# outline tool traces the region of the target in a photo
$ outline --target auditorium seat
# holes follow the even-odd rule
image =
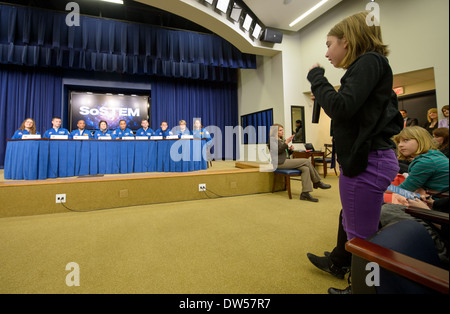
[[[404,220],[387,226],[370,238],[366,240],[355,238],[346,243],[346,250],[353,254],[351,270],[352,294],[431,294],[436,293],[449,294],[449,272],[442,267],[433,240],[424,226],[415,220]],[[367,285],[367,279],[371,280],[376,273],[373,268],[367,266],[370,261],[379,265],[379,282],[373,286]],[[448,216],[440,222],[448,224]]]
[[[274,194],[276,181],[278,176],[284,177],[285,181],[285,188],[287,189],[288,193],[290,199],[292,199],[290,181],[291,177],[296,177],[301,176],[301,171],[296,169],[278,169],[274,171],[274,177],[272,191]]]

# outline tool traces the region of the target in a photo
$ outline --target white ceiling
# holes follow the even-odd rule
[[[329,10],[342,1],[343,0],[329,0],[313,13],[302,21],[293,27],[290,27],[289,24],[320,2],[320,0],[243,0],[243,1],[266,27],[295,32],[298,31],[312,21]]]

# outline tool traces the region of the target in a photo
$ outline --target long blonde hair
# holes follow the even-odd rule
[[[273,124],[270,129],[269,137],[272,138],[274,138],[279,139],[278,132],[278,131],[280,127],[284,129],[283,125],[279,124]]]
[[[436,113],[436,114],[438,113],[437,108],[432,108],[428,110],[427,113],[427,119],[430,124],[432,121],[432,120],[429,115],[431,113]],[[437,121],[437,118],[436,119]]]
[[[404,160],[409,158],[407,157],[415,157],[419,155],[427,153],[429,150],[433,150],[437,149],[437,146],[429,132],[425,129],[419,126],[410,126],[412,127],[407,127],[402,130],[398,135],[394,136],[394,142],[398,145],[402,140],[409,139],[415,139],[418,144],[418,148],[416,152],[411,156],[405,156],[398,152],[398,159]]]
[[[328,34],[328,36],[334,36],[341,40],[345,38],[348,43],[348,50],[346,55],[338,66],[338,67],[346,69],[360,56],[368,52],[376,52],[384,56],[388,56],[389,54],[388,46],[383,43],[381,30],[380,26],[369,26],[366,21],[367,16],[369,12],[365,11],[366,12],[361,12],[346,18],[333,27]]]
[[[35,120],[31,118],[28,118],[24,120],[21,125],[19,129],[20,130],[22,131],[25,130],[25,123],[27,120],[31,120],[33,122],[33,126],[31,127],[30,132],[32,134],[36,134],[37,130],[36,129],[36,125]]]

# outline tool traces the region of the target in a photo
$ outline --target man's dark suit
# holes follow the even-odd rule
[[[415,118],[406,118],[406,123],[405,125],[406,127],[418,125],[418,120]]]

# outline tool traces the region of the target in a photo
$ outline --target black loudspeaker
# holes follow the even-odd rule
[[[275,29],[266,28],[263,33],[260,40],[265,42],[276,43],[280,43],[282,42],[283,34],[281,31],[273,30]]]

